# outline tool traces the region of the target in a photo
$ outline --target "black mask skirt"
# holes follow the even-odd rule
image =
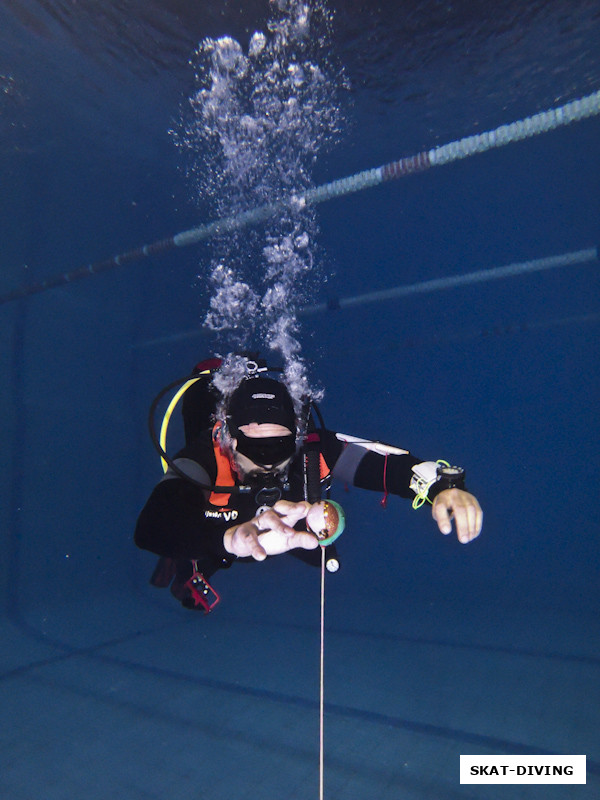
[[[279,465],[294,455],[296,451],[296,444],[294,435],[288,435],[280,437],[248,437],[239,430],[236,435],[237,443],[236,450],[257,465],[262,467]]]

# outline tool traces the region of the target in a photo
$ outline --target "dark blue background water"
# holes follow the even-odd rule
[[[498,752],[500,746],[588,754],[588,787],[565,787],[557,797],[591,797],[598,780],[598,526],[595,513],[598,467],[598,263],[593,263],[306,317],[301,338],[315,380],[327,389],[322,409],[330,428],[393,442],[427,458],[446,458],[466,466],[470,486],[486,510],[483,535],[467,548],[437,533],[426,511],[394,498],[383,511],[376,496],[337,492],[349,515],[342,572],[329,582],[331,634],[349,629],[348,649],[331,656],[331,698],[354,709],[354,727],[339,732],[331,755],[334,787],[348,797],[362,796],[358,779],[335,774],[361,724],[358,712],[376,709],[363,686],[393,660],[354,665],[355,695],[339,663],[362,650],[365,636],[426,639],[484,648],[491,706],[502,707],[521,683],[503,684],[505,652],[531,651],[538,660],[541,710],[568,685],[573,716],[547,712],[544,737],[517,715],[505,731],[494,713],[477,729],[458,717],[452,770],[460,752]],[[6,777],[6,797],[73,797],[80,772],[33,765],[40,754],[28,699],[45,684],[41,701],[58,743],[49,762],[65,758],[59,742],[90,738],[84,727],[66,727],[62,715],[86,694],[65,696],[66,672],[45,676],[38,665],[150,629],[183,625],[179,608],[145,590],[153,559],[134,550],[131,539],[135,518],[160,471],[145,430],[148,404],[157,390],[211,351],[212,341],[199,327],[207,303],[202,280],[210,255],[209,245],[200,245],[1,307],[4,430],[2,511],[3,663],[8,715]],[[0,2],[0,136],[2,293],[184,230],[203,221],[168,133],[194,83],[187,59],[202,36],[232,34],[243,42],[266,21],[267,4],[134,3],[81,4]],[[483,4],[381,4],[370,10],[349,2],[336,9],[332,47],[353,88],[340,96],[348,119],[344,139],[316,165],[315,183],[385,163],[585,95],[600,88],[600,16],[594,2],[503,4],[493,12]],[[318,210],[320,266],[330,280],[315,292],[315,302],[592,247],[599,242],[598,118],[324,205]],[[222,575],[224,604],[210,621],[185,619],[186,636],[205,638],[215,675],[241,660],[230,681],[274,689],[266,669],[252,683],[238,645],[249,628],[274,645],[270,663],[278,664],[295,628],[311,630],[317,579],[286,561]],[[495,797],[469,792],[448,768],[440,784],[429,784],[423,760],[413,785],[391,762],[387,773],[374,753],[371,797]],[[126,769],[111,750],[111,780],[105,777],[100,749],[89,756],[99,791],[134,797],[174,796],[144,785],[145,757],[127,750]],[[130,690],[127,677],[106,678],[106,662],[91,660],[84,668],[94,692],[116,693],[117,704],[103,722],[105,732],[121,725]],[[422,716],[444,730],[445,704],[425,675],[411,690],[433,699],[409,717],[415,724]],[[245,796],[237,785],[208,780],[201,770],[197,778],[213,798]],[[154,641],[130,655],[140,671],[163,649]],[[290,692],[304,693],[304,671],[296,662]],[[187,790],[190,776],[180,764],[173,778],[178,792]],[[552,653],[574,670],[554,679]],[[228,768],[232,752],[223,744],[212,759]],[[144,726],[144,753],[153,753],[152,720]],[[287,724],[268,708],[264,729]],[[248,737],[264,738],[267,768],[274,743],[258,730]],[[370,737],[385,751],[386,726]],[[504,786],[502,797],[530,797]],[[269,661],[259,647],[252,663]],[[466,669],[476,656],[464,650]],[[137,697],[137,713],[150,700]]]

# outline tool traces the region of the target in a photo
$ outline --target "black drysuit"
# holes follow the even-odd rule
[[[177,567],[177,583],[183,583],[191,574],[193,561],[197,562],[197,568],[207,578],[220,568],[228,567],[236,558],[226,551],[223,544],[223,536],[228,528],[254,518],[261,507],[271,505],[279,498],[297,502],[304,499],[304,462],[302,448],[291,462],[286,480],[266,489],[260,483],[249,493],[232,492],[225,506],[213,505],[208,492],[169,470],[153,491],[139,516],[135,533],[135,545],[161,556]],[[409,454],[385,456],[371,451],[358,444],[341,442],[332,431],[320,430],[318,434],[320,451],[332,477],[359,488],[389,493],[409,498],[415,496],[409,485],[414,475],[411,468],[422,461]],[[183,471],[203,484],[214,485],[217,479],[217,465],[211,431],[207,431],[177,454],[173,462]],[[316,551],[296,551],[297,555],[310,563]],[[430,500],[444,487],[434,484],[429,491]]]

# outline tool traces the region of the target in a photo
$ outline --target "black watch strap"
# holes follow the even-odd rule
[[[447,489],[455,488],[464,489],[465,481],[465,471],[462,467],[454,466],[438,465],[437,470],[438,479],[434,485],[438,488],[438,492]]]

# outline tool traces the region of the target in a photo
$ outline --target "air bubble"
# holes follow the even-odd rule
[[[337,100],[339,70],[329,70],[327,36],[328,17],[318,2],[309,4],[293,0],[271,2],[272,15],[265,32],[257,31],[251,36],[246,55],[240,43],[228,36],[204,40],[197,48],[196,73],[198,88],[189,100],[189,109],[176,140],[189,154],[189,170],[204,214],[208,203],[212,218],[234,218],[257,207],[294,196],[294,201],[281,204],[281,214],[254,228],[237,231],[233,228],[212,240],[211,272],[208,286],[210,299],[204,325],[217,335],[222,351],[267,346],[282,358],[285,373],[297,399],[309,392],[305,366],[300,354],[299,328],[295,311],[323,281],[314,268],[314,241],[317,229],[314,208],[305,202],[305,193],[313,186],[312,170],[320,152],[334,140],[341,118]]]

